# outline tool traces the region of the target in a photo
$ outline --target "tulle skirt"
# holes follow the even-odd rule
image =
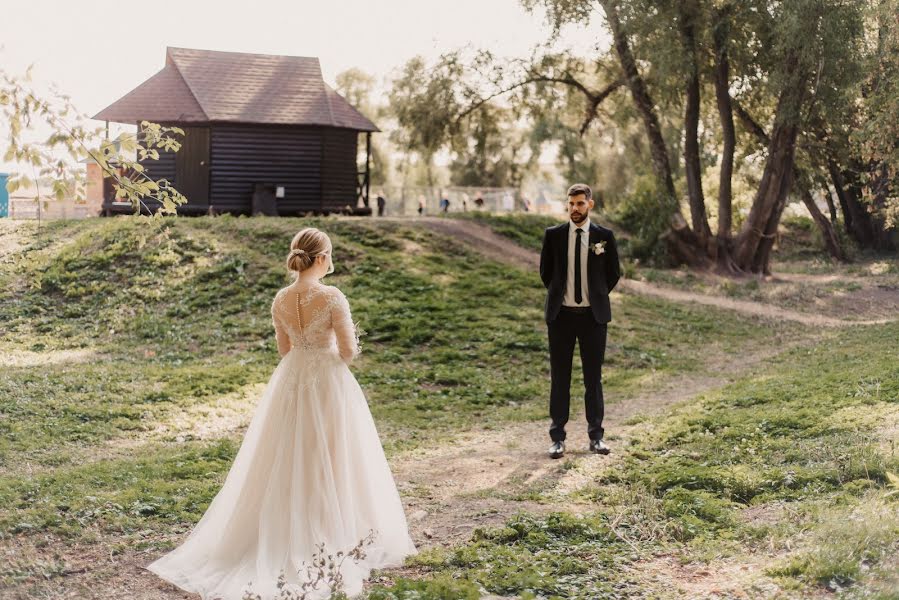
[[[338,552],[348,553],[368,537],[363,559],[344,558],[340,570],[344,591],[351,596],[358,594],[371,569],[400,565],[405,557],[415,552],[400,499],[363,392],[347,366],[334,351],[307,353],[295,347],[281,360],[264,391],[226,481],[186,540],[178,547],[146,568],[186,591],[198,593],[206,600],[278,599],[282,591],[278,586],[299,586],[310,580],[306,567],[312,564],[319,547],[339,561]],[[309,598],[328,598],[329,586],[323,582]]]

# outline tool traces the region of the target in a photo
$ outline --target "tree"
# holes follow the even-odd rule
[[[847,231],[861,247],[879,250],[895,250],[897,244],[892,234],[899,226],[899,18],[899,0],[880,0],[872,5],[868,17],[871,34],[868,41],[867,77],[863,81],[857,102],[846,108],[859,110],[855,120],[858,125],[852,132],[841,131],[843,154],[843,168],[834,163],[831,167],[835,186],[847,217]],[[839,162],[840,154],[838,150],[833,156]],[[846,162],[847,146],[849,158]]]
[[[375,92],[376,82],[374,77],[357,68],[351,68],[336,75],[336,90],[363,114],[376,122],[386,116],[384,107],[374,104],[372,98]],[[375,185],[382,185],[387,182],[390,169],[390,154],[386,141],[376,134],[371,141],[371,183]]]
[[[526,8],[544,7],[558,34],[562,25],[594,17],[602,17],[612,35],[614,53],[649,143],[651,162],[658,185],[660,210],[671,211],[671,227],[667,235],[674,257],[690,264],[706,264],[716,258],[720,267],[741,272],[767,272],[776,231],[795,178],[797,144],[807,144],[811,140],[814,122],[822,117],[827,121],[845,106],[846,92],[854,87],[861,55],[858,48],[864,34],[863,22],[864,1],[840,2],[833,0],[758,1],[696,0],[650,2],[642,0],[599,0],[599,11],[587,0],[523,0]],[[736,235],[732,236],[731,178],[734,152],[739,141],[733,123],[733,96],[750,107],[760,107],[768,133],[764,168],[748,214]],[[710,243],[701,175],[702,140],[698,136],[703,107],[702,90],[706,87],[714,90],[721,134],[722,158],[718,205],[719,220],[714,243]],[[690,225],[681,213],[675,185],[675,170],[661,124],[660,111],[670,111],[679,105],[684,114],[681,132]],[[827,220],[815,220],[826,229]]]
[[[548,54],[526,60],[503,61],[485,51],[466,57],[461,51],[442,55],[433,65],[427,65],[420,57],[409,61],[394,82],[390,94],[390,108],[399,125],[393,136],[400,146],[418,154],[430,169],[434,155],[443,149],[452,152],[451,175],[453,183],[465,185],[519,186],[524,176],[535,168],[542,146],[549,142],[559,142],[562,159],[572,166],[575,155],[584,150],[570,128],[585,132],[594,121],[600,106],[621,84],[620,80],[604,84],[597,75],[605,69],[592,70],[579,59]],[[557,93],[560,87],[569,93]]]
[[[406,153],[418,155],[425,165],[428,185],[433,187],[435,183],[433,164],[435,155],[450,143],[457,127],[454,117],[460,112],[467,89],[464,82],[464,65],[458,52],[442,56],[437,65],[429,66],[421,56],[409,60],[395,79],[388,94],[389,110],[399,126],[391,135],[391,140]]]
[[[93,159],[100,167],[105,176],[113,179],[116,198],[130,201],[138,213],[147,208],[146,199],[159,202],[159,214],[172,214],[187,200],[166,180],[154,180],[145,174],[141,161],[158,160],[160,151],[176,152],[181,146],[176,136],[183,136],[183,130],[143,122],[136,134],[122,134],[114,140],[105,139],[101,128],[89,126],[87,118],[76,110],[69,97],[55,90],[47,97],[43,97],[30,86],[32,68],[23,77],[12,76],[0,68],[0,109],[9,127],[9,146],[3,159],[25,165],[32,170],[31,176],[25,173],[14,174],[8,179],[7,188],[11,192],[24,186],[36,185],[40,196],[40,181],[51,179],[52,196],[61,200],[70,189],[80,196],[84,191],[84,176],[78,162],[87,158]],[[52,134],[44,140],[36,142],[28,139],[40,123],[50,128]]]

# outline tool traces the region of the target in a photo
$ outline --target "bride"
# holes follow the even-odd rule
[[[329,583],[317,581],[313,561],[327,555],[344,556],[338,575],[348,596],[357,595],[371,569],[397,565],[415,551],[408,530],[403,508],[363,392],[347,366],[360,351],[348,303],[339,289],[320,283],[321,278],[333,271],[330,239],[318,229],[305,228],[292,239],[286,267],[297,274],[294,283],[278,292],[271,308],[281,360],[265,389],[225,483],[184,543],[146,568],[186,591],[199,593],[204,600],[276,599],[287,590],[305,590],[311,599],[329,596]]]

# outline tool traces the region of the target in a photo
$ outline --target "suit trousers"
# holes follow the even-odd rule
[[[564,441],[566,437],[565,427],[569,419],[571,374],[575,341],[578,343],[582,365],[585,390],[584,399],[589,439],[594,440],[602,439],[604,432],[602,425],[604,413],[604,403],[601,376],[607,337],[607,324],[597,322],[589,308],[572,308],[563,306],[557,318],[548,323],[551,371],[550,415],[551,419],[550,436],[553,441]]]

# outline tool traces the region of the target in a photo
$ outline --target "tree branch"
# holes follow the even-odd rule
[[[553,77],[542,75],[533,75],[525,79],[477,101],[457,115],[456,122],[460,121],[477,110],[490,101],[498,97],[525,86],[535,83],[554,83],[563,84],[577,89],[585,95],[590,103],[588,115],[592,115],[582,127],[581,134],[583,132],[595,116],[596,111],[599,106],[610,94],[623,85],[623,81],[617,80],[608,85],[600,91],[593,91],[570,75],[563,77]]]

